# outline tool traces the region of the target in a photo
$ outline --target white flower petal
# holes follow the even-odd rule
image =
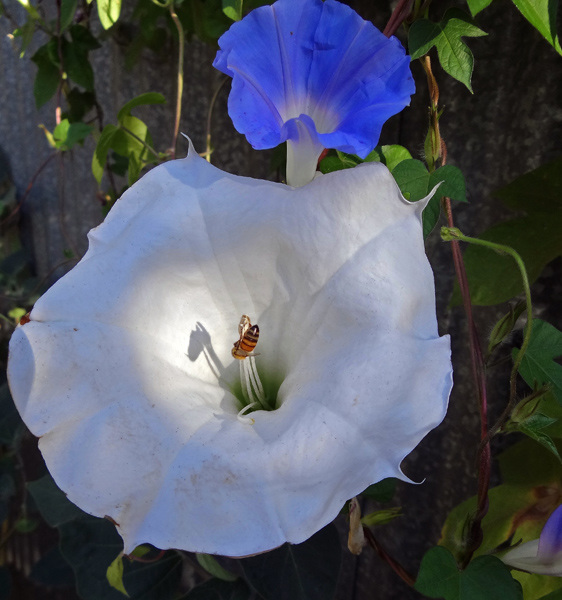
[[[326,175],[301,188],[233,176],[217,170],[191,151],[187,159],[160,165],[124,194],[103,224],[90,233],[90,249],[81,263],[40,298],[31,314],[31,322],[16,330],[10,345],[9,378],[16,404],[39,444],[52,475],[71,500],[89,513],[114,518],[128,553],[139,543],[235,556],[250,554],[305,540],[337,515],[344,501],[388,475],[402,478],[399,463],[444,416],[452,382],[448,336],[438,338],[432,273],[424,253],[421,226],[422,203],[406,203],[387,169],[379,163]],[[241,313],[260,325],[257,366],[263,379],[279,379],[279,410],[253,412],[254,426],[236,418],[240,407],[230,388],[239,377],[238,364],[230,355]]]
[[[558,553],[552,556],[548,559],[538,557],[539,538],[519,545],[501,557],[502,561],[511,567],[537,574],[556,576],[562,576],[562,553]]]

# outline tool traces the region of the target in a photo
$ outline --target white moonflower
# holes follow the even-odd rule
[[[325,175],[300,188],[226,174],[204,161],[191,148],[188,157],[156,167],[123,195],[104,222],[90,233],[90,248],[79,264],[38,300],[27,323],[16,330],[10,344],[9,379],[16,405],[38,442],[52,476],[71,501],[89,513],[114,519],[128,554],[139,544],[234,556],[258,553],[287,542],[300,543],[335,518],[345,501],[386,476],[404,479],[399,463],[444,416],[452,383],[449,337],[438,337],[432,272],[423,250],[421,215],[425,202],[405,202],[387,168],[377,162]],[[235,361],[231,353],[242,314],[261,328],[255,357]],[[270,410],[241,411],[243,407],[261,398]]]

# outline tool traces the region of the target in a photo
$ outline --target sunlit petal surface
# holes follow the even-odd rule
[[[562,576],[562,506],[559,506],[550,516],[541,533],[540,538],[522,544],[505,554],[501,559],[507,564],[516,568],[534,573],[548,575]]]
[[[424,203],[411,204],[404,200],[387,168],[375,163],[319,177],[303,189],[230,175],[214,168],[191,150],[189,157],[156,167],[123,195],[102,225],[90,232],[90,247],[84,259],[37,302],[29,323],[17,328],[10,345],[9,380],[18,410],[35,436],[53,477],[69,499],[91,514],[113,518],[129,552],[145,541],[160,547],[238,556],[269,550],[286,541],[300,543],[336,517],[345,501],[386,476],[403,478],[399,463],[444,416],[452,382],[449,338],[438,337],[432,273],[424,253],[421,218]],[[230,354],[242,313],[261,326],[256,364],[264,383],[277,389],[278,410],[252,412],[253,423],[236,418],[241,405],[233,393],[239,381],[239,362]]]
[[[244,134],[255,149],[271,148],[286,140],[299,142],[295,120],[302,121],[314,145],[317,159],[322,147],[333,148],[365,157],[377,143],[384,122],[409,104],[414,85],[409,66],[410,60],[400,42],[394,37],[388,39],[369,22],[365,21],[349,7],[334,0],[280,0],[274,4],[258,8],[234,25],[219,40],[220,49],[214,63],[215,67],[234,78],[229,99],[229,113],[237,130]]]

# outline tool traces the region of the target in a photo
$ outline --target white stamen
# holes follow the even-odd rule
[[[243,398],[252,406],[259,404],[262,409],[267,409],[267,405],[265,393],[258,374],[254,357],[251,356],[246,359],[239,361],[240,365],[240,378]]]
[[[247,412],[257,404],[257,403],[254,402],[245,406],[242,410],[240,410],[237,416],[237,418],[240,422],[247,423],[251,425],[255,424],[255,419],[245,414]]]
[[[258,399],[254,395],[248,369],[246,365],[246,360],[240,360],[240,375],[242,388],[242,392],[245,398],[248,402],[254,404],[258,402]]]
[[[255,363],[255,359],[252,355],[249,358],[249,369],[251,381],[254,387],[255,392],[258,399],[262,405],[265,406],[265,402],[266,400],[264,390],[259,377]]]

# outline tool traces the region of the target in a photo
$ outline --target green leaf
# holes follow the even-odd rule
[[[372,512],[368,514],[361,518],[361,523],[366,526],[371,527],[383,525],[388,523],[401,516],[402,507],[396,507],[394,508],[386,509]]]
[[[72,23],[76,11],[77,5],[78,0],[61,0],[61,6],[60,29],[61,33],[65,31]]]
[[[382,503],[391,501],[395,493],[397,481],[397,479],[390,477],[392,478],[386,478],[379,482],[368,487],[362,494],[367,496],[378,502]]]
[[[562,50],[556,30],[557,16],[558,0],[513,0],[513,2],[523,15],[541,34],[555,49],[558,53],[562,55]]]
[[[473,17],[486,8],[491,4],[492,0],[467,0],[468,6],[471,13]]]
[[[53,45],[51,41],[40,47],[31,58],[38,68],[34,83],[34,95],[37,108],[41,107],[53,97],[57,91],[60,79],[59,67],[55,63],[52,58],[52,54],[49,47]]]
[[[431,598],[443,598],[447,600],[517,600],[524,600],[520,584],[512,578],[509,568],[499,559],[493,556],[482,556],[473,560],[463,572],[459,570],[455,560],[446,548],[438,546],[429,550],[423,557],[415,587],[418,591]]]
[[[240,560],[248,583],[257,590],[259,594],[268,600],[325,600],[333,596],[338,578],[341,556],[341,548],[337,531],[333,525],[329,525],[302,544],[294,545],[286,544],[277,549],[262,555]]]
[[[122,540],[109,520],[86,517],[62,524],[59,528],[61,553],[74,570],[76,577],[78,593],[83,600],[123,600],[123,594],[110,586],[106,577],[108,566],[123,548]],[[181,575],[182,559],[176,552],[171,551],[165,554],[163,558],[151,563],[143,563],[124,561],[123,584],[132,600],[171,600],[176,599]]]
[[[238,21],[242,19],[243,13],[243,0],[222,0],[222,9],[225,15],[234,21]]]
[[[111,586],[113,588],[120,592],[127,597],[130,597],[126,590],[123,583],[123,573],[124,569],[123,564],[123,556],[121,552],[108,567],[106,573],[106,577],[108,582]]]
[[[562,464],[562,460],[556,446],[551,438],[546,434],[540,430],[555,422],[555,420],[547,418],[549,422],[537,428],[532,422],[529,426],[527,421],[518,425],[517,430],[544,446],[548,450],[557,457]],[[540,417],[545,415],[534,415],[534,417]],[[533,418],[532,416],[529,420],[530,422]]]
[[[66,151],[72,148],[77,143],[83,143],[84,139],[92,132],[93,127],[83,123],[70,123],[67,119],[63,119],[57,126],[53,132],[53,137],[55,141],[55,146],[60,149]]]
[[[162,94],[154,92],[147,92],[149,93],[144,93],[128,101],[119,111],[117,117],[118,121],[121,122],[126,117],[130,115],[132,109],[140,105],[161,104],[166,102],[165,98]]]
[[[65,493],[59,489],[51,476],[47,474],[40,479],[27,484],[27,488],[33,498],[42,517],[52,527],[56,527],[80,517],[85,517],[85,513],[75,505],[68,500]]]
[[[562,589],[558,589],[546,595],[542,596],[539,600],[562,600]],[[553,577],[549,577],[549,579],[554,579]],[[562,581],[560,584],[562,585]]]
[[[436,195],[441,197],[445,196],[460,202],[466,202],[466,185],[464,176],[461,170],[455,166],[451,165],[444,165],[435,171],[430,175],[428,187],[428,192],[432,190],[437,184],[441,182]]]
[[[456,8],[449,8],[440,23],[434,23],[426,19],[415,21],[410,28],[408,39],[409,50],[412,59],[419,58],[428,53],[432,47],[436,47],[440,64],[447,73],[465,85],[472,94],[471,80],[473,69],[473,55],[467,45],[463,42],[462,37],[478,37],[488,35],[476,26],[467,14]]]
[[[98,14],[102,27],[107,30],[117,22],[119,18],[121,10],[121,0],[96,0]]]
[[[536,318],[533,322],[530,341],[518,372],[531,388],[549,385],[559,403],[562,404],[562,366],[554,360],[562,356],[562,332],[546,322]]]
[[[0,387],[0,444],[5,444],[9,446],[15,445],[20,438],[25,429],[24,425],[15,406],[7,383],[3,383]]]
[[[234,581],[238,579],[238,576],[223,568],[213,556],[201,553],[196,553],[197,560],[201,567],[207,571],[208,573],[217,578],[226,581]]]
[[[562,254],[562,157],[522,176],[494,194],[509,208],[525,214],[492,227],[478,236],[482,239],[510,246],[518,252],[524,262],[530,282],[533,283],[539,276],[545,265]],[[492,305],[506,301],[522,293],[523,287],[520,274],[512,258],[500,255],[485,248],[471,245],[464,250],[464,258],[473,305]],[[461,300],[458,290],[453,295],[452,304],[459,304]]]
[[[103,176],[109,150],[112,146],[113,139],[117,132],[119,132],[119,128],[114,125],[109,124],[105,126],[97,143],[92,160],[92,171],[98,183],[100,183]]]
[[[235,582],[228,582],[218,579],[212,579],[194,588],[186,595],[182,597],[182,600],[249,600],[256,595],[251,591],[243,580],[239,579]]]
[[[403,161],[412,158],[411,154],[405,147],[398,145],[384,145],[382,146],[378,146],[365,158],[365,162],[373,162],[375,161],[384,163],[391,172],[398,164]]]
[[[12,33],[14,38],[19,37],[21,38],[21,44],[19,57],[23,58],[27,49],[29,46],[33,38],[33,36],[36,30],[35,23],[32,19],[28,19],[25,24],[20,27],[16,28]]]
[[[430,177],[429,173],[423,163],[416,159],[408,159],[399,163],[394,169],[392,173],[402,193],[407,200],[412,201],[417,201],[427,196]]]
[[[62,47],[62,52],[64,65],[68,78],[88,91],[94,91],[94,74],[86,52],[77,44],[69,42],[63,38]]]

